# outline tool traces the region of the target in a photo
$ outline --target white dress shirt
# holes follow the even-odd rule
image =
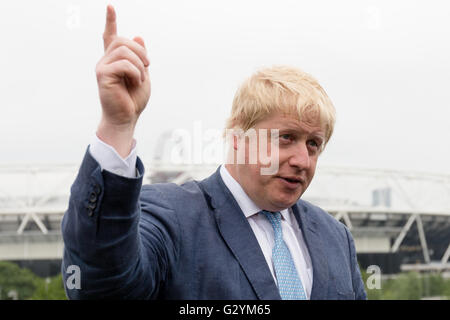
[[[275,282],[277,282],[272,259],[272,251],[274,244],[274,231],[272,225],[266,217],[258,213],[262,210],[250,199],[241,186],[231,175],[223,164],[220,168],[220,173],[223,180],[237,202],[248,221],[262,250]],[[312,265],[308,250],[297,221],[290,209],[281,210],[281,226],[284,240],[290,252],[306,293],[307,299],[309,299],[311,294],[313,274],[312,273]]]
[[[275,282],[277,282],[272,260],[272,249],[274,245],[274,232],[271,223],[262,215],[257,213],[261,210],[248,196],[237,181],[233,178],[223,164],[220,168],[220,174],[225,184],[232,194],[248,221],[262,250],[264,256]],[[290,252],[306,293],[307,299],[309,299],[311,293],[313,278],[313,271],[310,256],[300,228],[296,219],[290,208],[281,211],[281,223],[283,238]],[[113,147],[103,142],[95,135],[89,149],[92,156],[99,163],[102,170],[106,170],[125,177],[132,178],[137,177],[136,162],[137,156],[136,145],[136,141],[133,142],[133,148],[129,155],[124,159],[119,155]]]

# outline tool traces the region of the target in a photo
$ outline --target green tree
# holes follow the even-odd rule
[[[43,279],[39,279],[38,285],[34,293],[30,299],[37,300],[67,300],[63,284],[62,274],[57,275],[51,278]]]
[[[39,278],[33,273],[29,270],[24,268],[20,268],[17,264],[10,262],[4,261],[0,261],[0,299],[5,300],[12,299],[16,298],[21,300],[30,298],[33,294],[39,282]]]
[[[420,275],[416,272],[401,273],[397,278],[389,280],[386,284],[386,289],[383,295],[383,299],[392,300],[392,299],[399,300],[419,300],[423,295],[423,284]]]
[[[439,274],[428,274],[430,275],[423,276],[423,284],[424,292],[423,296],[428,297],[435,297],[440,296],[438,297],[444,296],[445,284],[445,279]]]
[[[381,283],[381,289],[375,288],[368,288],[367,283],[368,285],[368,280],[371,275],[366,272],[366,270],[360,268],[360,270],[362,278],[365,288],[367,295],[367,299],[370,300],[378,300],[382,299],[382,295],[383,283]]]
[[[420,274],[416,272],[400,273],[393,278],[381,280],[381,289],[370,289],[367,287],[368,279],[371,276],[365,270],[361,269],[361,273],[367,294],[368,300],[417,300],[426,297],[442,297],[450,299],[450,279],[445,279],[439,274]]]
[[[443,289],[443,293],[442,293],[444,297],[447,297],[445,298],[450,299],[450,279],[446,279],[444,282]]]

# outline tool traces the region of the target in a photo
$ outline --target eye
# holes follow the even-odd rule
[[[293,140],[293,136],[290,134],[283,134],[279,136],[280,140],[280,141],[285,142],[291,142],[289,141]]]
[[[314,148],[319,149],[321,143],[317,142],[319,141],[313,140],[308,140],[308,145],[312,146]]]

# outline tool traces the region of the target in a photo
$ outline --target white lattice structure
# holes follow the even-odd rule
[[[450,175],[442,175],[383,170],[328,167],[319,167],[313,182],[302,198],[323,208],[347,225],[353,233],[358,253],[384,252],[391,253],[402,252],[411,258],[405,262],[410,264],[420,262],[419,268],[426,266],[441,269],[449,269],[450,243]],[[69,165],[65,166],[8,166],[0,167],[0,260],[53,259],[61,259],[63,247],[60,232],[60,225],[63,214],[67,208],[71,185],[75,178],[79,166]],[[180,184],[191,179],[201,180],[216,170],[218,165],[167,166],[155,162],[146,166],[145,183],[168,181]]]
[[[0,260],[56,259],[61,259],[63,246],[60,231],[60,225],[63,214],[67,207],[71,184],[75,178],[77,166],[0,166]]]
[[[432,260],[438,261],[443,268],[448,268],[448,262],[450,254],[450,175],[441,175],[421,173],[410,173],[401,171],[328,167],[320,167],[317,171],[313,182],[303,196],[304,199],[320,206],[348,226],[354,235],[358,252],[378,252],[395,253],[400,250],[407,251],[421,251],[420,259],[426,264],[430,264]],[[175,168],[160,166],[151,176],[153,182],[170,180],[176,183],[182,183],[191,179],[201,179],[214,171],[218,166],[202,166],[187,166],[178,172]]]

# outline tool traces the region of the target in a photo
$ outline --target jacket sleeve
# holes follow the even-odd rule
[[[350,232],[347,227],[345,227],[346,235],[347,235],[350,257],[350,265],[352,273],[352,282],[356,300],[366,300],[367,296],[365,290],[364,285],[357,260],[356,251],[353,238]]]
[[[138,157],[136,165],[139,175],[135,178],[126,178],[101,169],[96,160],[91,156],[88,148],[75,181],[72,186],[68,209],[63,218],[61,227],[64,243],[62,271],[66,293],[69,299],[151,299],[157,296],[161,284],[166,279],[169,266],[176,258],[175,240],[176,224],[171,217],[172,211],[167,203],[161,204],[161,197],[152,204],[152,199],[140,199],[144,170],[144,166]],[[152,217],[149,209],[142,220],[141,202],[149,201],[145,206],[158,214]]]

